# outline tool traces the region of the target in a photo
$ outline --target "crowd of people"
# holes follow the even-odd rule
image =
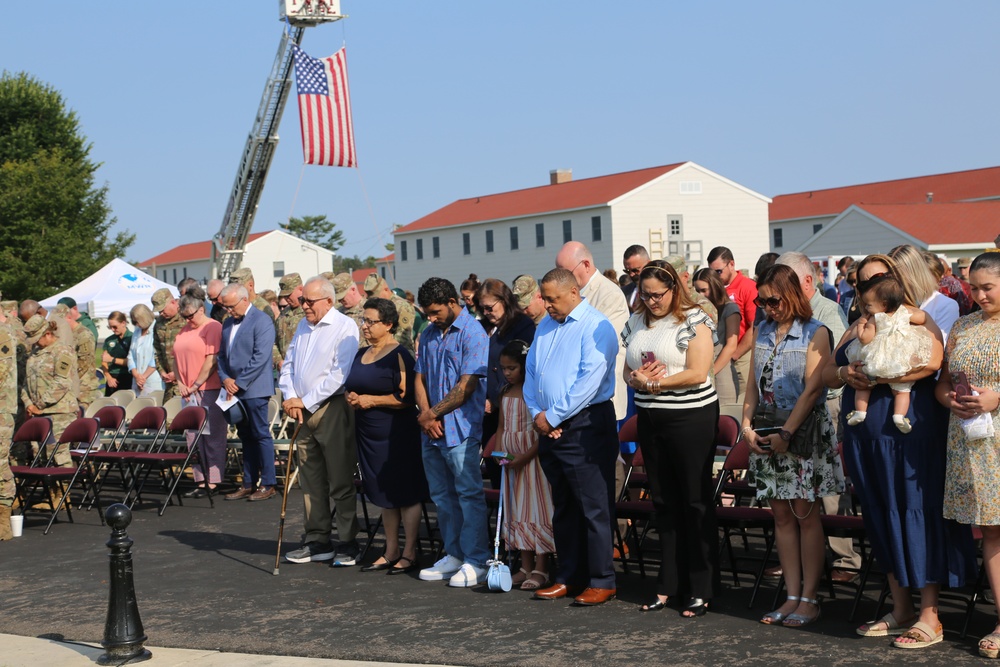
[[[844,257],[830,281],[806,255],[766,253],[749,276],[726,247],[714,247],[694,274],[680,255],[654,261],[641,245],[626,248],[618,284],[598,268],[587,246],[569,241],[545,275],[453,282],[431,277],[414,294],[393,289],[375,273],[360,288],[347,273],[282,277],[277,291],[257,293],[252,272],[241,268],[225,281],[182,281],[179,300],[164,288],[128,313],[112,312],[100,364],[107,391],[162,392],[208,409],[210,425],[191,497],[214,493],[224,476],[227,420],[235,424],[243,447],[242,486],[224,499],[260,502],[276,496],[275,456],[266,405],[279,387],[284,412],[295,422],[305,520],[304,540],[284,555],[288,563],[329,562],[336,568],[359,564],[356,470],[368,499],[383,508],[385,552],[361,568],[469,588],[485,582],[490,556],[481,458],[487,444],[506,455],[505,541],[522,559],[512,582],[542,600],[570,598],[578,605],[601,605],[617,595],[614,564],[615,502],[635,446],[619,442],[618,429],[634,413],[663,555],[657,584],[642,612],[673,606],[687,619],[703,616],[719,593],[719,547],[713,467],[719,415],[735,415],[751,454],[747,476],[758,501],[773,510],[778,561],[788,597],[760,623],[800,629],[821,619],[819,588],[829,545],[836,580],[855,578],[862,563],[850,540],[826,538],[819,515],[848,511],[847,478],[859,502],[875,560],[890,580],[892,611],[857,628],[862,637],[892,637],[897,648],[919,649],[942,641],[938,592],[973,582],[977,572],[971,525],[982,528],[984,560],[996,599],[1000,600],[1000,421],[1000,252],[959,259],[957,276],[943,258],[907,245],[859,259]],[[3,305],[0,318],[0,445],[8,445],[14,425],[28,416],[48,415],[58,433],[97,397],[96,328],[71,298],[48,313],[35,300]],[[434,502],[443,545],[443,557],[421,569],[416,548],[422,503]],[[0,451],[0,514],[14,499],[6,451]],[[1000,655],[1000,625],[978,644],[984,657]],[[72,465],[67,451],[52,451],[53,465]],[[224,415],[219,396],[239,399]]]

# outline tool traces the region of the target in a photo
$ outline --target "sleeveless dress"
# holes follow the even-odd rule
[[[976,576],[975,552],[970,528],[944,518],[943,511],[946,459],[945,410],[934,398],[935,379],[933,375],[913,383],[908,417],[912,423],[922,425],[908,434],[901,433],[892,422],[893,398],[889,385],[879,384],[871,389],[867,420],[855,426],[846,425],[846,416],[855,404],[855,389],[847,385],[842,396],[842,408],[843,452],[848,474],[861,501],[864,522],[875,557],[883,571],[892,572],[901,586],[921,588],[930,583],[957,588]],[[849,363],[846,351],[849,341],[836,350],[836,363],[840,367]]]
[[[968,442],[959,419],[950,413],[947,439],[948,445],[944,506],[944,516],[964,524],[989,525],[1000,525],[1000,411],[993,411],[991,415],[997,436]],[[997,355],[1000,345],[1000,321],[984,320],[981,313],[974,313],[958,320],[949,335],[946,353],[949,371],[964,371],[973,385],[1000,391],[1000,360]]]
[[[506,518],[503,534],[508,547],[538,553],[555,553],[552,523],[554,508],[550,485],[536,456],[518,471],[512,474],[508,468],[504,510]],[[512,454],[519,454],[527,451],[537,444],[537,435],[532,428],[532,420],[524,400],[515,397],[502,396],[501,400],[504,422],[504,430],[496,451]]]
[[[894,378],[903,376],[912,370],[926,365],[930,360],[934,339],[924,326],[911,325],[909,321],[910,314],[905,306],[900,306],[894,314],[875,313],[876,334],[870,343],[863,346],[856,337],[848,347],[848,358],[865,363],[864,371],[869,377]]]
[[[374,504],[383,508],[402,508],[424,501],[429,497],[421,453],[421,433],[417,425],[417,411],[414,405],[399,409],[379,407],[355,411],[356,439],[364,492]],[[414,360],[401,344],[380,359],[368,364],[361,362],[366,349],[358,350],[345,385],[345,390],[363,395],[393,395],[400,400],[401,361],[406,372],[406,398],[411,401],[414,394]]]

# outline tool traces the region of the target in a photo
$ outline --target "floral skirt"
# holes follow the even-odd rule
[[[749,461],[749,480],[756,488],[757,500],[781,499],[786,500],[802,498],[811,501],[827,496],[838,495],[845,491],[844,471],[836,447],[836,430],[828,412],[824,408],[821,419],[822,438],[815,444],[812,457],[800,457],[790,453],[776,454],[770,456],[751,453]]]

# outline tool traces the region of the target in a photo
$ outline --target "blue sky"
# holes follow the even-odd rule
[[[346,21],[307,30],[302,48],[322,57],[347,44],[359,170],[306,166],[293,215],[326,215],[346,233],[345,255],[382,256],[393,224],[406,224],[455,199],[546,184],[550,168],[573,168],[576,179],[690,159],[765,195],[1000,165],[1000,87],[998,83],[1000,4],[992,0],[961,2],[618,2],[430,3],[342,0]],[[0,69],[27,72],[59,89],[82,122],[120,227],[138,234],[127,259],[144,260],[179,243],[209,239],[219,228],[236,170],[281,34],[276,0],[219,0],[209,3],[86,3],[53,0],[29,16],[8,11],[0,27]],[[301,171],[301,146],[294,98],[290,98],[280,130],[281,137],[253,230],[273,229],[289,215]]]

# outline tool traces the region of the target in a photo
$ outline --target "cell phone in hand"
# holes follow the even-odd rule
[[[956,398],[960,398],[964,396],[971,396],[972,394],[971,386],[965,372],[961,371],[955,371],[951,373],[951,379]]]
[[[640,359],[643,365],[647,365],[656,361],[656,357],[653,351],[645,351],[641,353]]]
[[[512,454],[501,452],[495,451],[490,455],[494,458],[501,459],[505,459],[509,461],[513,461],[516,457]]]
[[[770,435],[780,433],[781,429],[780,427],[762,427],[753,429],[759,438],[764,438]],[[762,449],[770,449],[770,443],[758,443],[758,447]]]

